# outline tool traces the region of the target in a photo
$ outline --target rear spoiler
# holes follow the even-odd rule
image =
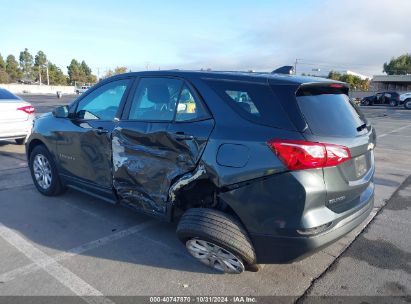
[[[281,67],[276,69],[271,72],[273,74],[290,74],[288,75],[294,74],[294,67],[292,66],[283,66]]]
[[[296,96],[308,96],[324,94],[344,94],[348,96],[349,91],[349,87],[346,83],[338,82],[316,82],[314,83],[305,83],[301,84],[296,92]]]

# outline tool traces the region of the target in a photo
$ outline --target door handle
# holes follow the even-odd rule
[[[186,134],[183,132],[175,132],[175,136],[176,140],[180,141],[185,140],[190,140],[194,139],[194,136]]]
[[[101,127],[98,127],[96,130],[97,133],[100,134],[105,134],[109,132],[109,131]]]

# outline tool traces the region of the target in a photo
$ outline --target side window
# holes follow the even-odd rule
[[[289,118],[278,97],[274,92],[275,88],[266,84],[236,81],[218,80],[205,80],[206,84],[225,102],[238,114],[244,118],[257,124],[292,130],[294,127]]]
[[[185,84],[180,95],[177,107],[176,117],[175,120],[178,121],[188,121],[201,119],[207,117],[207,112],[202,103],[196,100],[191,92]]]
[[[176,107],[177,101],[183,82],[180,80],[172,78],[141,78],[139,82],[133,98],[131,108],[129,114],[128,119],[132,120],[151,121],[172,121]]]
[[[235,101],[238,106],[244,111],[255,116],[259,116],[259,112],[250,96],[249,96],[248,92],[244,91],[243,91],[226,90],[225,93],[234,101]]]
[[[123,80],[119,80],[108,83],[98,88],[92,92],[80,101],[77,108],[76,113],[76,117],[81,119],[94,120],[113,120],[116,114],[122,98],[130,81],[128,78]]]

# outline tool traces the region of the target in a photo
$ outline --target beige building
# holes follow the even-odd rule
[[[370,91],[396,91],[400,92],[407,91],[411,91],[411,75],[377,75],[372,78],[370,85]]]

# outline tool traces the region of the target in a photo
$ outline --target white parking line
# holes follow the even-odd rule
[[[6,241],[35,263],[65,286],[72,290],[77,295],[83,298],[86,302],[94,304],[95,303],[102,303],[113,304],[114,302],[104,297],[102,293],[83,280],[66,268],[59,264],[43,252],[34,246],[12,230],[0,223],[0,236]],[[46,260],[51,260],[53,261],[45,265],[41,264]]]
[[[157,221],[151,220],[141,224],[133,226],[127,229],[123,230],[117,232],[104,237],[79,246],[57,255],[53,257],[45,256],[35,261],[31,264],[26,265],[2,274],[0,274],[0,282],[7,282],[17,278],[18,277],[23,276],[36,271],[49,265],[60,261],[83,253],[90,250],[101,247],[109,243],[123,238],[133,234],[137,233],[158,223]]]
[[[395,129],[391,131],[377,136],[377,138],[381,138],[393,133],[397,132],[406,128],[411,127],[411,124],[405,126],[403,126]]]
[[[0,282],[6,282],[11,280],[20,275],[24,275],[42,269],[44,270],[87,302],[91,304],[99,303],[110,304],[115,303],[106,297],[99,291],[80,278],[69,270],[56,262],[75,256],[89,250],[100,247],[108,243],[125,237],[154,225],[156,221],[148,221],[146,222],[129,228],[72,249],[53,258],[49,256],[34,246],[12,230],[0,223],[0,236],[6,241],[29,258],[33,263],[0,275]]]

